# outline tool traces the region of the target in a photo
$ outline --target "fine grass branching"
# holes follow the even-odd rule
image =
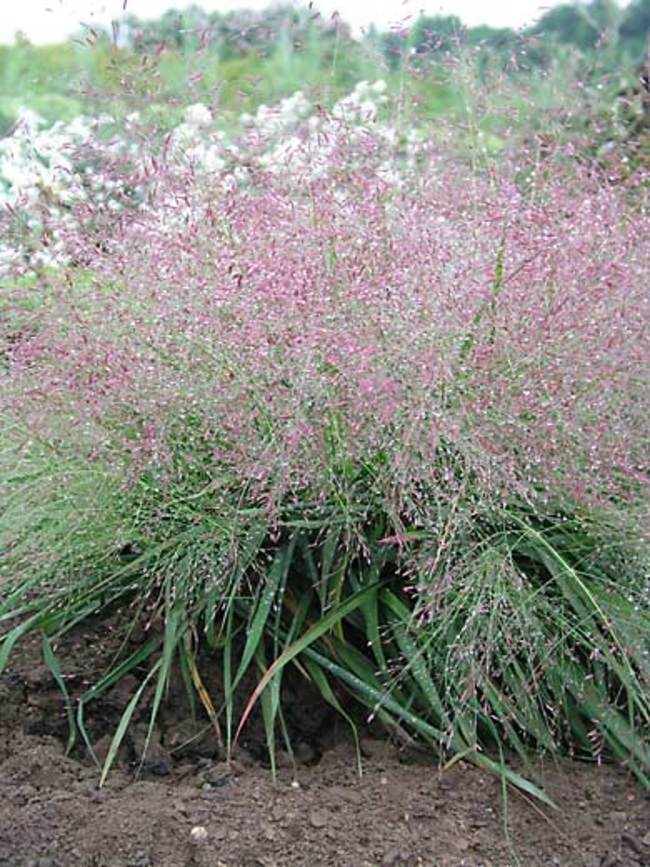
[[[1,322],[0,547],[0,671],[9,665],[20,638],[40,631],[45,660],[63,690],[72,743],[91,749],[86,708],[129,671],[139,682],[119,722],[101,772],[104,781],[137,709],[149,713],[149,739],[176,670],[227,759],[255,712],[261,713],[272,770],[278,743],[293,749],[281,697],[287,671],[306,679],[345,721],[357,743],[363,723],[374,718],[401,744],[422,741],[442,765],[463,757],[549,804],[535,780],[533,754],[561,752],[591,761],[621,760],[644,786],[650,785],[650,604],[644,522],[648,480],[647,417],[649,228],[641,190],[608,184],[589,166],[558,160],[541,177],[521,183],[517,158],[485,170],[422,146],[416,164],[367,126],[342,117],[325,120],[318,143],[304,131],[275,166],[252,158],[232,173],[203,167],[165,148],[128,159],[129,184],[140,192],[123,208],[89,215],[93,203],[72,204],[61,237],[67,252],[59,266],[7,286]],[[145,631],[138,647],[125,642],[109,670],[81,696],[70,696],[57,652],[74,626],[118,607]],[[205,659],[221,667],[220,690],[209,692]],[[102,171],[119,173],[113,150]]]

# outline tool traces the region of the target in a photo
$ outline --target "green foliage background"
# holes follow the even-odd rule
[[[345,22],[324,20],[308,9],[277,6],[263,12],[207,13],[195,5],[184,11],[169,10],[156,21],[144,21],[132,16],[114,33],[86,31],[62,45],[33,45],[18,33],[14,45],[0,46],[0,134],[8,133],[21,105],[31,108],[50,122],[68,120],[82,112],[141,108],[158,109],[171,126],[181,114],[174,109],[201,100],[213,105],[224,118],[242,110],[250,110],[299,90],[317,91],[319,100],[327,105],[345,93],[359,80],[385,77],[393,94],[404,91],[406,70],[418,72],[415,90],[419,111],[433,116],[462,104],[462,83],[457,80],[455,61],[463,50],[471,49],[478,76],[499,70],[506,76],[524,76],[535,97],[532,102],[547,99],[543,78],[560,67],[587,84],[608,81],[602,99],[638,85],[640,65],[648,49],[650,26],[650,0],[635,0],[622,10],[614,0],[594,0],[586,5],[562,4],[547,11],[536,24],[521,32],[483,25],[467,28],[457,16],[420,16],[408,31],[380,32],[373,28],[361,39],[353,38]],[[567,94],[556,92],[558,101]]]

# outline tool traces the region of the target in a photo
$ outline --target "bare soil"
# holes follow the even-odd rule
[[[192,718],[182,691],[173,687],[145,757],[141,754],[146,732],[146,706],[135,722],[104,788],[98,788],[99,770],[79,744],[66,756],[67,721],[60,691],[43,661],[37,641],[20,648],[10,660],[11,668],[0,677],[0,867],[272,867],[276,865],[320,865],[456,867],[505,867],[511,865],[564,865],[571,867],[650,867],[650,796],[623,768],[567,761],[540,766],[544,786],[561,809],[547,809],[511,789],[505,802],[499,780],[460,761],[444,772],[417,751],[401,749],[369,729],[363,732],[363,773],[359,777],[355,745],[315,697],[295,686],[285,696],[288,722],[295,745],[295,768],[285,752],[279,751],[280,768],[274,783],[265,755],[260,724],[254,720],[230,767],[221,759],[212,730]],[[71,694],[78,694],[105,671],[119,640],[109,624],[99,622],[82,628],[59,651]],[[138,681],[128,676],[88,710],[87,727],[99,759],[105,756],[113,729]]]

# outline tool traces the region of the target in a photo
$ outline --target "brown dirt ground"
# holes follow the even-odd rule
[[[191,719],[180,693],[172,692],[139,775],[135,775],[146,727],[146,714],[138,719],[104,788],[98,789],[98,770],[78,748],[66,757],[67,724],[59,690],[41,659],[38,643],[26,644],[10,660],[11,668],[0,677],[0,867],[278,867],[284,865],[350,865],[356,867],[416,867],[505,867],[509,865],[557,865],[575,867],[650,867],[650,796],[621,768],[573,762],[548,763],[540,768],[545,787],[561,808],[555,812],[511,791],[505,813],[499,780],[460,761],[446,772],[366,731],[363,742],[363,775],[358,777],[355,749],[314,698],[299,691],[287,697],[289,726],[296,743],[296,769],[282,752],[276,783],[260,757],[263,752],[255,726],[229,768],[220,760],[213,735]],[[71,691],[78,694],[92,676],[103,671],[115,645],[109,625],[91,623],[70,639],[60,653]],[[136,683],[128,677],[98,703],[86,722],[98,756],[105,753],[112,729]]]

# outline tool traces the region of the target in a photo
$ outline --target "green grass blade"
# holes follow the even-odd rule
[[[370,593],[375,589],[377,585],[372,585],[352,595],[309,628],[302,636],[286,648],[283,652],[272,664],[258,684],[248,702],[241,717],[235,736],[235,744],[255,703],[272,678],[278,670],[282,668],[319,638],[332,630],[344,618],[361,605]]]
[[[82,736],[90,756],[97,766],[102,768],[93,750],[92,744],[86,730],[84,720],[84,713],[86,705],[113,685],[129,672],[135,669],[155,651],[159,645],[159,639],[150,639],[120,664],[111,669],[107,674],[94,684],[78,699],[78,703],[76,721],[77,727]]]
[[[303,662],[306,670],[319,691],[324,700],[333,707],[342,718],[348,723],[354,740],[356,752],[358,776],[362,777],[362,759],[358,731],[353,719],[344,709],[334,693],[328,680],[322,668],[312,660],[305,658]]]
[[[276,781],[276,741],[275,734],[277,713],[278,715],[280,692],[279,685],[282,671],[280,671],[270,682],[268,689],[264,691],[260,697],[267,747],[273,780]],[[263,645],[259,643],[255,653],[255,659],[262,676],[268,668],[264,651]]]
[[[101,773],[99,784],[100,789],[104,784],[108,774],[117,755],[121,744],[128,729],[134,712],[149,681],[161,666],[162,662],[160,659],[148,673],[146,677],[130,700],[120,719],[118,726],[113,736]]]
[[[169,682],[174,657],[181,646],[184,634],[187,628],[187,624],[183,622],[185,613],[178,607],[171,604],[171,591],[168,582],[166,591],[167,599],[164,638],[156,685],[150,713],[150,718],[146,737],[140,761],[141,766],[143,762],[149,745],[164,693]]]
[[[428,704],[436,716],[439,724],[448,723],[448,718],[439,694],[423,658],[424,649],[418,649],[408,633],[408,625],[412,615],[406,606],[391,591],[384,589],[382,593],[382,600],[387,606],[393,615],[391,624],[399,646],[406,660],[406,670],[411,672]]]
[[[69,732],[66,747],[66,755],[70,752],[76,740],[76,728],[72,701],[63,677],[58,659],[47,636],[43,634],[43,654],[44,660],[63,695],[64,700]]]
[[[15,645],[18,641],[31,631],[38,626],[42,619],[42,614],[39,612],[20,624],[12,628],[2,639],[2,644],[0,647],[0,674],[6,666],[9,656]]]
[[[265,633],[265,627],[279,588],[286,580],[287,574],[291,564],[296,543],[296,536],[294,535],[290,542],[281,549],[276,555],[269,571],[268,580],[264,586],[260,588],[259,600],[247,631],[247,638],[237,672],[233,681],[232,690],[236,689],[247,669]]]

